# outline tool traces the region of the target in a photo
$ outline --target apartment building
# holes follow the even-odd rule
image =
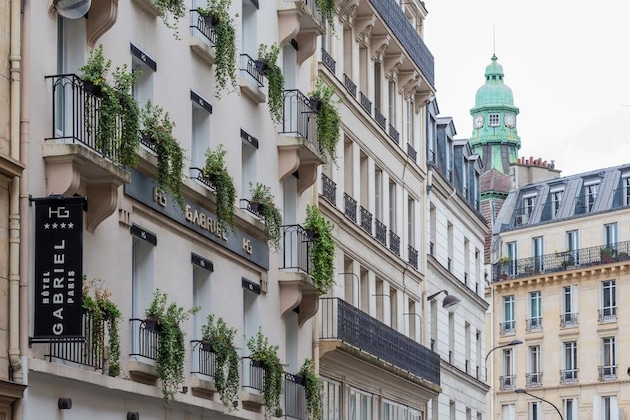
[[[498,216],[493,233],[495,253],[492,268],[491,300],[494,310],[492,324],[492,347],[502,346],[492,353],[491,362],[494,366],[495,401],[494,406],[495,418],[510,419],[522,418],[535,419],[557,415],[556,407],[565,419],[623,419],[628,410],[626,370],[621,353],[625,345],[628,316],[620,303],[627,292],[628,254],[628,206],[630,202],[630,166],[622,165],[565,177],[553,177],[524,185],[510,192]],[[520,340],[522,344],[508,346],[512,340]]]
[[[436,134],[427,140],[428,155],[427,208],[426,214],[428,255],[427,268],[427,327],[431,349],[440,354],[442,393],[431,402],[431,419],[483,419],[486,412],[486,394],[489,388],[486,384],[484,359],[485,353],[485,315],[488,305],[483,297],[484,283],[483,245],[487,226],[481,213],[479,188],[482,169],[480,156],[472,153],[468,140],[455,140],[455,125],[451,117],[437,117],[440,111],[434,99],[427,108],[427,122],[430,126],[429,132]]]
[[[423,41],[422,30],[427,12],[424,2],[412,1],[402,3],[371,1],[346,1],[339,3],[339,18],[333,32],[321,38],[317,72],[331,85],[336,87],[342,124],[342,139],[339,144],[336,163],[322,165],[319,206],[334,225],[338,246],[335,286],[320,304],[318,352],[320,373],[325,382],[324,419],[432,419],[427,405],[440,394],[441,375],[439,355],[430,349],[426,328],[427,310],[427,282],[425,224],[427,171],[425,166],[427,130],[427,106],[434,92],[433,57]]]

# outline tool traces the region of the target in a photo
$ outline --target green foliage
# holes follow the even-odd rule
[[[234,411],[240,388],[239,365],[240,360],[235,347],[234,340],[236,329],[228,327],[223,319],[219,318],[214,323],[214,315],[208,315],[207,322],[202,328],[202,341],[212,344],[212,351],[215,355],[216,369],[214,379],[217,390],[219,392],[221,401],[229,411]]]
[[[284,89],[284,77],[281,68],[277,65],[280,50],[278,45],[274,43],[270,47],[260,43],[258,51],[258,60],[265,62],[267,67],[264,73],[268,80],[268,104],[271,117],[273,122],[277,124],[282,120]]]
[[[330,28],[333,28],[333,22],[335,11],[335,0],[316,0],[315,3],[317,8],[321,11],[324,18]]]
[[[321,420],[323,408],[322,401],[322,392],[323,382],[319,376],[315,374],[313,359],[306,359],[304,362],[297,375],[302,377],[304,381],[305,396],[307,403],[307,409],[311,420]]]
[[[225,157],[226,151],[222,143],[215,150],[207,149],[206,154],[206,162],[203,171],[203,175],[211,182],[215,189],[217,210],[216,213],[220,223],[224,228],[226,224],[234,227],[235,219],[234,203],[236,198],[236,192],[233,180],[228,171],[225,162]]]
[[[154,0],[154,5],[158,10],[159,15],[166,27],[174,31],[174,35],[176,39],[180,39],[177,30],[177,22],[186,15],[186,6],[184,0]]]
[[[322,77],[318,77],[315,90],[310,93],[309,97],[320,101],[321,106],[317,114],[317,138],[320,152],[322,156],[327,155],[334,163],[336,160],[336,149],[340,136],[340,118],[338,110],[332,98],[335,93],[335,87],[327,85]]]
[[[250,356],[252,360],[260,362],[265,371],[263,388],[263,395],[266,413],[276,414],[280,409],[280,398],[284,372],[284,368],[280,361],[278,354],[279,346],[274,346],[270,345],[268,338],[263,335],[261,328],[259,328],[258,333],[247,341],[247,346],[250,352]]]
[[[214,30],[216,34],[215,55],[215,77],[217,84],[215,95],[217,98],[221,98],[221,92],[228,87],[228,80],[230,81],[231,91],[236,90],[236,37],[233,18],[230,13],[231,0],[209,0],[207,8],[197,8],[198,12],[203,16],[213,16],[217,22],[214,26]]]
[[[185,350],[184,333],[181,327],[181,323],[188,319],[191,315],[198,311],[200,307],[194,307],[187,310],[173,302],[168,304],[168,295],[157,288],[154,293],[153,300],[149,307],[145,311],[146,317],[157,320],[159,326],[158,331],[158,344],[157,367],[158,375],[162,382],[163,393],[164,399],[168,401],[173,399],[178,387],[184,380],[184,366]]]
[[[130,92],[136,77],[136,73],[129,72],[127,65],[119,66],[110,76],[111,60],[105,58],[102,45],[100,44],[92,50],[86,64],[80,68],[85,89],[91,83],[94,87],[94,95],[100,98],[97,111],[91,95],[86,95],[85,111],[86,115],[86,127],[89,134],[96,130],[95,137],[95,148],[116,162],[135,167],[138,161],[139,133],[139,108],[137,102]],[[109,83],[108,78],[113,79],[113,84]],[[96,120],[96,127],[92,126]]]
[[[279,209],[275,206],[274,197],[271,193],[271,188],[259,182],[255,186],[250,182],[250,186],[251,202],[259,204],[259,211],[263,216],[265,224],[265,231],[264,229],[265,238],[270,246],[276,251],[280,249],[280,245],[282,218]]]
[[[311,273],[312,277],[320,295],[327,293],[334,283],[334,258],[336,248],[332,233],[334,227],[331,222],[325,219],[317,207],[313,205],[307,205],[307,215],[304,226],[305,228],[313,233],[313,240],[310,251]]]
[[[160,106],[154,105],[149,100],[141,113],[142,127],[143,134],[148,135],[155,144],[158,163],[158,187],[161,191],[166,192],[173,196],[179,205],[183,208],[184,204],[183,193],[183,167],[184,153],[178,141],[173,135],[173,131],[175,124],[170,119],[168,113],[163,110]]]
[[[90,336],[86,338],[85,346],[90,348],[89,352],[95,354],[100,354],[103,349],[105,338],[105,332],[104,325],[107,324],[108,344],[106,348],[108,371],[109,375],[115,377],[119,375],[120,371],[120,351],[119,328],[118,322],[123,317],[116,304],[110,300],[111,292],[102,286],[103,282],[101,279],[95,279],[88,281],[84,274],[82,289],[82,305],[84,313],[91,317]]]

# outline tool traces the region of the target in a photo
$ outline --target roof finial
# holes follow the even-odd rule
[[[496,55],[496,43],[495,26],[495,22],[493,22],[493,57],[497,56]]]

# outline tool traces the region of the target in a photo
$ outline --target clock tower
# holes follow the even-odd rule
[[[470,111],[473,121],[473,132],[469,141],[474,153],[479,154],[482,158],[485,172],[494,169],[505,174],[509,174],[509,165],[517,163],[518,153],[521,143],[517,131],[517,117],[520,111],[514,104],[512,90],[503,82],[504,75],[502,66],[497,63],[497,56],[493,55],[490,62],[485,71],[485,84],[477,90],[475,105]]]

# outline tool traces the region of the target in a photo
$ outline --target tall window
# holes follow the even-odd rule
[[[577,230],[566,231],[567,248],[570,253],[573,260],[573,264],[579,264],[579,231]]]
[[[514,368],[513,349],[509,348],[503,350],[503,376],[501,382],[501,389],[511,389],[515,386],[514,379]]]
[[[625,176],[623,179],[623,189],[624,205],[626,206],[630,205],[630,173],[629,176]]]
[[[381,69],[382,65],[380,61],[375,61],[374,64],[374,104],[375,110],[382,113],[382,108],[381,87],[382,83],[381,82]]]
[[[415,202],[413,198],[409,197],[407,205],[407,244],[413,247],[415,244]]]
[[[257,161],[256,156],[257,148],[246,139],[242,138],[241,141],[241,178],[242,180],[240,197],[249,197],[250,184],[255,185],[257,178]]]
[[[521,213],[525,216],[530,216],[533,211],[534,204],[536,197],[536,195],[530,195],[528,196],[524,196],[523,199],[523,213]],[[526,218],[524,222],[523,220],[523,224],[527,223],[527,219]]]
[[[390,125],[394,127],[396,126],[395,120],[396,118],[395,110],[396,108],[396,89],[395,82],[391,79],[388,83],[388,120]]]
[[[602,366],[600,370],[600,379],[609,379],[616,378],[616,337],[606,337],[602,338],[602,349],[601,362]]]
[[[616,319],[616,281],[614,280],[603,281],[601,288],[602,293],[602,297],[600,315],[600,322],[602,322]]]
[[[563,368],[561,371],[561,383],[571,383],[577,381],[578,377],[577,375],[578,371],[577,346],[577,341],[569,341],[563,343],[563,362]]]
[[[382,222],[382,211],[383,203],[382,205],[383,174],[382,170],[376,166],[375,171],[375,183],[374,187],[375,209],[375,218]]]
[[[452,265],[454,250],[454,231],[453,224],[449,222],[447,222],[447,252],[448,256],[447,265],[447,269],[452,272]]]
[[[527,326],[529,331],[536,331],[542,329],[542,312],[541,295],[541,291],[535,291],[529,293],[529,317]]]
[[[619,418],[617,402],[617,396],[604,396],[599,399],[595,398],[595,403],[593,409],[594,413],[596,413],[596,419],[601,420],[616,420]]]
[[[389,222],[390,230],[396,232],[396,201],[397,197],[396,192],[396,183],[390,180],[389,187]]]
[[[518,259],[517,250],[517,242],[508,242],[507,245],[507,256],[510,262],[508,269],[508,275],[513,276],[517,274],[517,257]]]
[[[604,224],[604,235],[605,245],[608,247],[615,247],[618,241],[617,236],[618,227],[617,223]]]
[[[543,271],[544,267],[543,258],[544,253],[543,242],[543,236],[533,238],[533,246],[534,268],[535,272],[539,272]]]
[[[405,99],[405,139],[407,143],[413,146],[413,102],[409,99]]]
[[[505,404],[507,405],[502,405],[502,419],[505,420],[514,420],[516,419],[515,410],[515,405],[513,404]]]
[[[541,368],[541,352],[540,345],[535,345],[533,346],[529,346],[528,351],[529,355],[528,360],[528,365],[527,386],[540,386],[542,377]]]
[[[566,327],[577,325],[577,285],[571,285],[563,287],[562,292],[562,303],[561,326]]]
[[[577,400],[578,399],[571,398],[563,400],[564,412],[564,419],[567,420],[578,420],[578,409],[577,411],[578,405]]]
[[[508,296],[503,296],[503,318],[502,333],[505,334],[510,333],[514,333],[515,329],[515,304],[514,295]]]
[[[563,190],[558,190],[560,191],[555,191],[551,193],[551,198],[552,198],[551,202],[552,206],[552,214],[554,218],[556,217],[559,209],[562,202],[563,192]]]
[[[597,197],[598,188],[599,184],[595,183],[596,184],[585,185],[585,191],[584,189],[585,195],[586,203],[586,210],[587,212],[591,212],[593,208],[595,201]]]
[[[350,415],[349,418],[351,420],[373,420],[372,411],[372,395],[367,394],[354,389],[352,389],[350,393],[349,410]]]
[[[132,318],[144,318],[145,309],[150,306],[154,291],[154,280],[155,272],[154,251],[155,243],[142,239],[138,236],[133,235],[132,241]],[[140,326],[134,324],[132,346],[132,354],[141,354],[140,341]]]
[[[448,315],[449,349],[449,356],[448,362],[452,364],[454,363],[454,358],[455,336],[455,326],[454,313],[452,312]]]
[[[532,420],[542,420],[542,408],[541,403],[537,401],[534,401],[529,403],[529,419]]]
[[[322,420],[336,420],[341,418],[341,399],[340,384],[323,379],[322,396]]]
[[[210,113],[204,108],[195,102],[192,102],[192,136],[191,141],[192,145],[191,150],[191,168],[203,168],[205,165],[205,154],[210,145]]]

